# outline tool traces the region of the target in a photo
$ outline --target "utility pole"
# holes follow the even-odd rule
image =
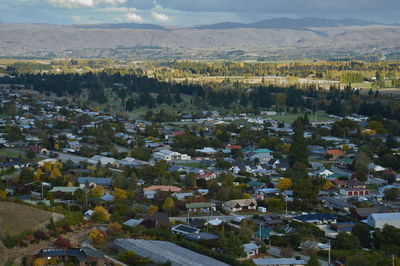
[[[188,227],[190,225],[189,218],[190,220],[189,208],[187,211],[187,223]]]
[[[330,266],[331,264],[331,242],[329,239],[329,243],[328,258],[328,265]]]

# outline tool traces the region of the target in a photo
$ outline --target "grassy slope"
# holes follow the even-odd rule
[[[32,230],[45,224],[48,223],[52,215],[52,213],[29,206],[12,202],[4,202],[0,201],[0,234],[2,235],[6,233],[13,235],[19,234],[27,230]],[[59,214],[53,214],[58,217],[62,216]]]

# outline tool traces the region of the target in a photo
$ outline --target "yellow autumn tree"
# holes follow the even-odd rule
[[[60,171],[63,167],[63,163],[60,161],[58,161],[54,163],[53,167],[56,168],[60,169]]]
[[[151,215],[157,212],[158,211],[158,207],[154,205],[150,205],[147,209],[147,214],[150,215]]]
[[[328,190],[334,188],[335,188],[335,186],[332,182],[328,181],[326,181],[322,187],[322,190]]]
[[[59,144],[57,143],[54,144],[54,149],[57,150],[59,149]]]
[[[170,212],[175,206],[175,203],[172,197],[167,197],[164,202],[162,207],[164,211]]]
[[[95,222],[105,222],[109,220],[110,219],[110,215],[109,213],[103,206],[99,205],[100,206],[96,206],[93,211],[92,217]]]
[[[95,228],[89,233],[88,239],[89,239],[92,243],[97,245],[100,244],[104,243],[105,239],[105,237],[103,233],[99,230]]]
[[[36,258],[33,263],[33,266],[43,266],[47,264],[46,259],[44,258]]]
[[[284,191],[287,190],[293,186],[292,182],[290,178],[284,178],[280,179],[280,180],[277,186],[277,187],[280,191]]]
[[[124,190],[119,188],[115,188],[114,191],[113,195],[115,200],[115,201],[120,202],[121,202],[127,199],[128,195],[127,191]]]
[[[43,167],[44,172],[50,172],[52,170],[53,166],[51,162],[46,162],[44,163],[42,169]]]
[[[55,179],[62,176],[61,172],[60,172],[59,168],[54,168],[51,172],[50,177],[51,179]]]
[[[95,186],[97,187],[92,188],[90,192],[90,196],[94,198],[99,198],[103,196],[105,192],[104,187],[100,186]]]
[[[41,181],[41,180],[43,176],[43,172],[41,168],[38,168],[35,173],[34,176],[34,181],[37,182]]]
[[[3,199],[7,197],[7,194],[5,190],[0,190],[0,198]]]

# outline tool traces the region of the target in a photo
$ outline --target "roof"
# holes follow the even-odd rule
[[[187,209],[192,209],[205,208],[209,208],[213,205],[212,203],[204,202],[200,202],[196,203],[187,203],[186,206]]]
[[[400,212],[396,212],[392,213],[374,213],[370,214],[370,217],[376,221],[379,220],[400,220]]]
[[[303,260],[298,260],[294,258],[259,258],[251,260],[258,266],[271,265],[305,265],[305,261]]]
[[[264,149],[259,149],[252,151],[255,153],[270,153],[274,152],[266,148],[262,148]]]
[[[318,220],[322,221],[324,220],[328,220],[337,219],[337,216],[329,213],[317,213],[315,214],[310,214],[298,216],[294,217],[294,219],[304,222]]]
[[[354,210],[357,215],[361,217],[366,217],[371,214],[376,213],[387,213],[391,211],[392,210],[390,207],[384,206],[375,206],[373,207],[359,208],[355,208],[355,210]]]
[[[126,221],[122,224],[124,225],[132,227],[135,227],[139,225],[142,221],[142,219],[130,219]]]
[[[342,151],[338,150],[327,150],[327,151],[326,153],[330,155],[337,156],[344,156],[344,153]]]
[[[97,185],[106,186],[111,186],[112,184],[112,179],[110,178],[91,177],[90,177],[78,177],[77,181],[79,184],[94,183]]]
[[[195,252],[185,248],[179,246],[173,243],[165,241],[148,240],[140,239],[122,239],[120,238],[113,241],[114,245],[124,250],[130,250],[142,257],[148,258],[158,263],[163,263],[170,262],[172,266],[206,266],[210,265],[217,266],[227,266],[228,264],[219,261],[212,258]]]
[[[172,227],[171,231],[176,232],[182,234],[190,234],[197,233],[201,230],[198,228],[182,224],[180,224],[173,227]]]
[[[168,186],[158,185],[154,185],[143,189],[145,191],[154,191],[158,190],[166,192],[180,192],[182,189],[178,187],[174,186]]]
[[[248,252],[259,248],[261,247],[252,242],[248,243],[242,245],[243,247],[244,252]]]
[[[78,187],[54,187],[48,192],[58,192],[69,193],[73,193],[78,189],[80,188]]]
[[[231,200],[224,203],[224,206],[229,207],[235,207],[236,205],[245,206],[249,206],[251,204],[257,205],[257,203],[255,199],[238,199],[236,200]]]
[[[258,229],[254,235],[256,238],[260,238],[260,237],[264,239],[267,238],[269,238],[270,232],[271,234],[272,229],[268,228],[260,228],[262,229]]]

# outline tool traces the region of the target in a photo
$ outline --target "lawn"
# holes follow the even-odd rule
[[[27,158],[25,152],[21,150],[16,149],[10,150],[12,149],[0,149],[0,156],[2,156],[15,159],[20,159],[24,161],[35,162],[37,162],[44,159],[46,157],[42,157],[36,156],[35,158],[31,159],[32,158]]]
[[[0,235],[8,234],[13,235],[17,235],[25,231],[29,230],[33,230],[42,226],[49,222],[51,217],[52,217],[52,213],[37,208],[22,204],[12,202],[8,202],[0,201]],[[53,213],[53,219],[56,221],[63,217],[63,215],[57,213]]]

